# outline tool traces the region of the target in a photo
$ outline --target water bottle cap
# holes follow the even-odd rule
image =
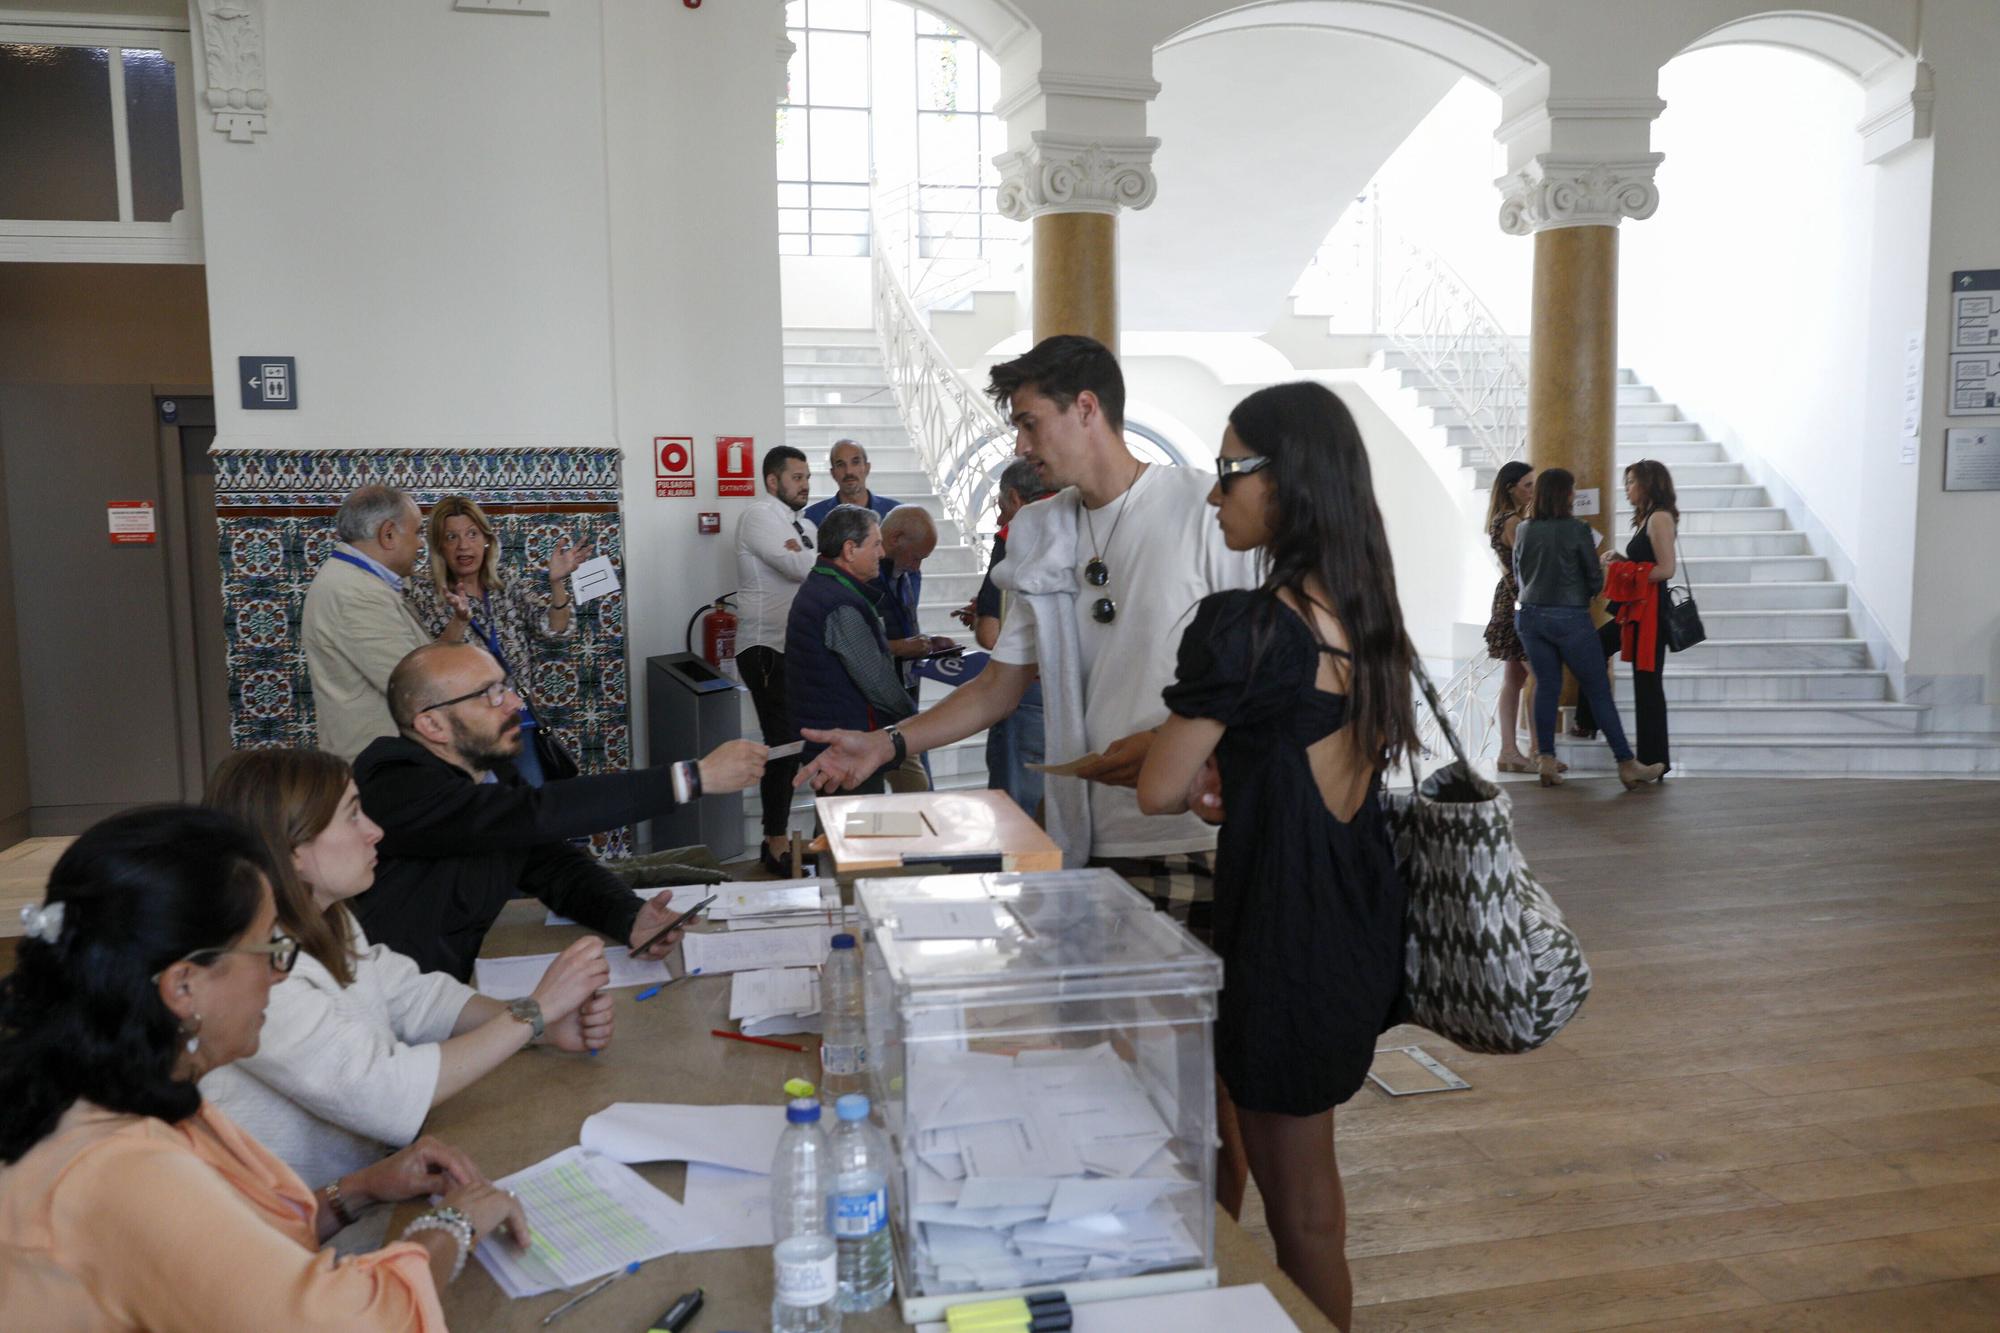
[[[836,1102],[837,1117],[842,1121],[854,1121],[867,1119],[870,1109],[870,1101],[865,1094],[851,1093],[839,1097]]]
[[[831,940],[831,948],[836,949],[855,949],[855,939],[850,933],[840,933],[834,935]]]
[[[821,1109],[818,1101],[807,1098],[800,1098],[790,1102],[787,1107],[786,1117],[788,1124],[817,1123],[821,1117]]]

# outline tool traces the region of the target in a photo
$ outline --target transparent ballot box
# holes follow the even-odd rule
[[[891,1194],[903,1315],[910,1321],[934,1319],[968,1293],[1004,1294],[1054,1285],[1106,1295],[1214,1286],[1215,1091],[1211,1036],[1222,961],[1114,873],[1085,870],[862,879],[855,892],[864,930],[870,1090],[892,1144]]]

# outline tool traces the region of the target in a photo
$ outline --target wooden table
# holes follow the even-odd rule
[[[425,1130],[466,1150],[491,1177],[512,1174],[578,1142],[582,1120],[616,1100],[714,1104],[779,1103],[786,1078],[818,1078],[816,1056],[710,1038],[709,1028],[726,1027],[730,982],[720,976],[687,980],[649,1002],[637,1003],[633,989],[615,991],[616,1027],[612,1046],[596,1058],[539,1049],[526,1050],[431,1113]],[[554,1325],[571,1333],[644,1329],[682,1293],[698,1285],[705,1290],[705,1306],[690,1333],[768,1329],[772,1283],[769,1250],[750,1248],[661,1257]],[[444,1308],[454,1330],[536,1330],[541,1317],[565,1298],[560,1292],[511,1302],[475,1262],[444,1295]],[[1217,1259],[1224,1285],[1263,1281],[1304,1331],[1331,1328],[1260,1247],[1225,1216],[1218,1216]],[[545,909],[537,901],[510,904],[485,942],[488,957],[558,950],[583,931],[542,926]],[[893,1302],[882,1311],[844,1318],[843,1328],[859,1333],[883,1333],[904,1328]],[[683,1195],[685,1165],[658,1163],[635,1167],[646,1180],[678,1199]],[[399,1234],[403,1217],[392,1220],[389,1235]]]
[[[1004,793],[996,790],[962,791],[821,797],[815,803],[837,874],[846,877],[859,872],[891,870],[917,864],[997,861],[999,869],[1011,871],[1045,871],[1062,869],[1061,851],[1042,829]],[[861,809],[912,812],[922,815],[932,831],[917,837],[848,837],[843,831],[848,813]]]

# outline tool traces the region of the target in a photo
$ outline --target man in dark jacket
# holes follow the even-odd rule
[[[644,901],[589,854],[565,841],[658,815],[704,792],[733,792],[755,783],[765,764],[765,746],[746,741],[728,742],[703,759],[626,772],[578,777],[533,788],[520,781],[511,762],[520,749],[519,696],[492,656],[476,645],[429,645],[407,655],[389,678],[390,712],[401,735],[377,739],[360,753],[353,767],[365,813],[384,830],[374,886],[351,904],[369,939],[409,956],[422,967],[469,980],[484,936],[507,901],[523,894],[632,948],[656,935],[671,916],[668,893]],[[678,931],[640,956],[659,958],[678,940]]]
[[[793,599],[786,634],[787,695],[797,727],[869,731],[887,728],[917,711],[897,671],[880,608],[882,593],[870,584],[883,562],[881,522],[876,513],[858,506],[840,505],[830,512],[820,530],[819,559]],[[886,769],[873,774],[850,790],[873,793],[884,790]],[[822,746],[807,742],[802,758],[808,763]],[[898,753],[891,769],[905,757]]]

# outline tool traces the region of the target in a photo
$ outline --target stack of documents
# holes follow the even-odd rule
[[[729,1017],[739,1021],[742,1034],[754,1036],[821,1032],[819,970],[809,966],[738,971],[732,978]]]
[[[475,987],[481,994],[504,1002],[530,996],[558,954],[546,954],[476,959],[475,964]],[[629,947],[609,946],[603,951],[611,973],[604,988],[612,989],[662,984],[671,979],[671,973],[664,961],[631,959]]]
[[[683,1201],[680,1253],[774,1244],[769,1173],[785,1123],[783,1106],[757,1105],[711,1106],[616,1102],[584,1122],[581,1135],[584,1146],[615,1162],[682,1161],[689,1163]]]
[[[576,1285],[664,1254],[700,1248],[705,1229],[687,1210],[623,1165],[577,1146],[494,1183],[518,1196],[531,1229],[531,1247],[524,1253],[507,1236],[493,1235],[482,1242],[475,1255],[511,1299]]]
[[[1170,1145],[1175,1136],[1127,1065],[1107,1043],[1086,1050],[1028,1051],[1014,1057],[956,1052],[912,1067],[906,1137],[917,1158],[910,1168],[912,1253],[922,1291],[1004,1287],[1123,1276],[1200,1261],[1206,1248],[1187,1224],[1203,1215],[1198,1180],[1181,1168]]]
[[[763,929],[693,932],[683,936],[682,954],[686,970],[693,976],[771,968],[817,967],[826,961],[832,931],[824,925],[791,925]]]
[[[721,886],[717,900],[707,913],[712,920],[726,923],[733,929],[778,925],[806,924],[825,921],[827,912],[840,910],[837,891],[829,893],[833,882],[814,879],[748,884]]]

